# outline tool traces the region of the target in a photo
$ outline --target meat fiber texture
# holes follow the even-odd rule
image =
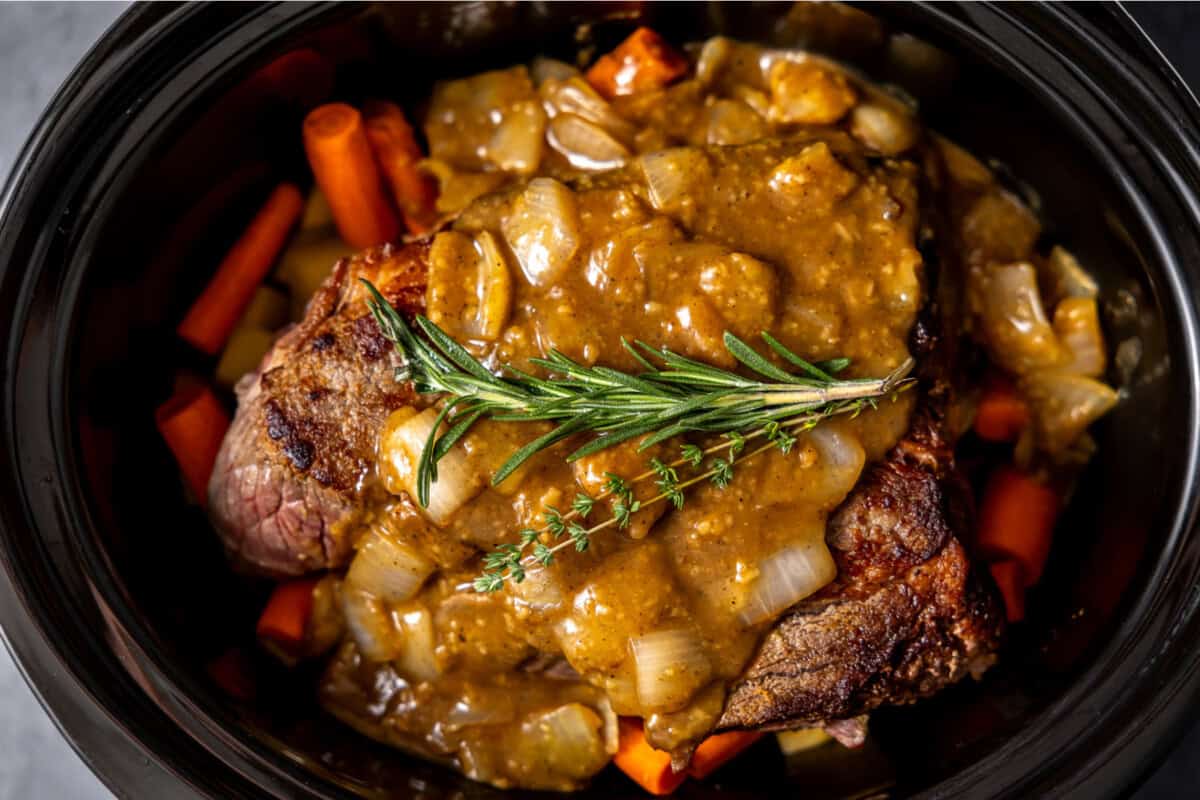
[[[745,673],[731,686],[719,728],[781,729],[832,724],[853,725],[853,718],[881,705],[912,702],[991,665],[1003,624],[995,594],[974,572],[963,543],[970,528],[970,495],[954,464],[953,443],[942,418],[950,390],[927,353],[919,407],[909,432],[884,460],[869,467],[859,484],[830,520],[826,537],[840,572],[835,582],[788,612],[769,633]],[[413,401],[411,390],[394,380],[395,353],[367,309],[358,277],[372,279],[399,310],[411,313],[422,308],[428,247],[420,243],[372,250],[341,262],[310,304],[304,320],[280,339],[258,370],[239,383],[237,415],[219,456],[210,488],[211,515],[234,562],[244,569],[280,577],[344,565],[351,555],[357,514],[380,489],[372,477],[376,438],[389,412]]]

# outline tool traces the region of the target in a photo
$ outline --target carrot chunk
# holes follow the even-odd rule
[[[599,58],[586,73],[586,79],[602,95],[609,99],[649,89],[662,88],[687,73],[689,67],[686,58],[673,48],[660,36],[649,28],[640,27],[611,52]]]
[[[1007,619],[1011,624],[1020,621],[1024,616],[1024,605],[1026,584],[1021,563],[1015,560],[995,561],[989,565],[989,569],[1003,598],[1006,610]]]
[[[974,424],[974,430],[979,437],[988,441],[1007,442],[1017,439],[1030,420],[1030,410],[1025,400],[1020,396],[1012,382],[1004,378],[997,377],[989,381],[980,399]]]
[[[756,731],[732,731],[710,736],[699,745],[694,753],[687,773],[696,779],[702,779],[733,759],[764,735]]]
[[[195,302],[177,329],[179,335],[203,352],[213,355],[219,351],[228,338],[259,285],[266,276],[285,243],[289,233],[301,215],[305,201],[297,186],[284,182],[276,188],[242,235],[228,252],[205,290]]]
[[[274,590],[257,623],[256,632],[260,638],[269,640],[288,649],[298,649],[305,643],[313,608],[313,591],[318,582],[318,578],[302,578],[279,583]]]
[[[339,102],[320,106],[308,114],[302,127],[306,153],[317,183],[325,195],[342,238],[353,247],[364,248],[392,241],[398,236],[400,229],[398,218],[385,194],[380,174],[369,143],[362,115],[351,106]]]
[[[438,188],[436,178],[418,168],[423,155],[410,126],[401,109],[393,103],[382,101],[368,101],[363,107],[367,136],[376,159],[391,190],[393,198],[400,209],[408,231],[415,235],[427,232],[433,228],[437,218],[436,203]]]
[[[227,412],[215,394],[209,388],[195,384],[184,384],[156,412],[156,426],[178,462],[186,484],[201,506],[207,504],[207,487],[218,452],[230,422]]]
[[[687,777],[687,772],[674,773],[671,768],[670,755],[651,746],[645,738],[641,720],[634,718],[619,718],[619,747],[614,762],[623,772],[648,792],[655,795],[667,795],[674,791]]]
[[[978,543],[981,553],[990,561],[1014,560],[1021,566],[1025,587],[1038,583],[1050,549],[1055,520],[1059,509],[1059,497],[1053,489],[1038,482],[1028,475],[1010,466],[1002,466],[993,473],[986,486],[980,506]]]

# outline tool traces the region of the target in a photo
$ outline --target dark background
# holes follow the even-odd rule
[[[109,23],[121,13],[125,3],[37,3],[0,1],[0,179],[5,176],[20,146],[57,86]],[[0,800],[27,800],[31,798],[75,798],[87,800],[112,797],[62,741],[5,655],[0,652]],[[1129,3],[1128,8],[1196,92],[1200,90],[1200,3]],[[1200,723],[1177,743],[1175,751],[1133,796],[1137,800],[1200,797]]]

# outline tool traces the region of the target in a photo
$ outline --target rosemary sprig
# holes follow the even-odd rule
[[[640,436],[639,450],[689,432],[723,435],[741,434],[842,404],[881,397],[903,386],[912,367],[911,358],[884,378],[841,380],[832,374],[848,366],[845,358],[818,366],[804,360],[764,332],[763,341],[786,362],[799,368],[802,374],[783,371],[733,334],[725,332],[724,345],[735,359],[759,377],[748,377],[638,342],[621,342],[646,370],[637,376],[602,366],[584,366],[556,350],[530,362],[548,371],[552,377],[540,378],[506,365],[507,378],[492,374],[464,348],[428,319],[419,315],[414,319],[424,338],[418,336],[369,281],[363,280],[371,295],[367,302],[383,334],[394,343],[406,362],[397,371],[397,380],[411,380],[417,392],[447,396],[417,468],[418,502],[426,507],[439,460],[481,419],[555,422],[555,428],[518,449],[492,476],[492,485],[499,484],[533,455],[577,434],[593,434],[593,438],[566,457],[570,462]]]
[[[585,366],[557,351],[530,362],[548,371],[548,377],[538,377],[507,365],[504,376],[495,375],[430,320],[418,315],[415,319],[418,335],[368,281],[363,281],[370,293],[368,304],[382,332],[405,358],[395,377],[412,382],[417,393],[445,395],[445,400],[423,450],[417,472],[417,502],[426,507],[439,462],[480,419],[554,422],[554,428],[515,451],[491,478],[498,485],[530,457],[570,437],[589,434],[593,436],[566,457],[570,462],[640,436],[639,450],[687,433],[724,437],[724,442],[706,449],[684,443],[680,458],[669,465],[653,460],[649,470],[629,481],[610,474],[599,496],[577,495],[567,513],[547,508],[541,528],[521,531],[519,544],[504,543],[485,558],[486,571],[473,584],[478,591],[496,591],[508,580],[522,582],[528,569],[548,567],[557,551],[569,546],[585,552],[593,533],[611,527],[624,528],[643,507],[665,500],[682,508],[685,488],[706,480],[723,489],[733,480],[735,461],[776,447],[786,454],[796,442],[796,431],[809,429],[832,415],[857,414],[883,397],[911,386],[911,358],[883,379],[838,379],[836,375],[850,364],[847,358],[810,364],[764,331],[763,342],[798,373],[781,369],[732,333],[724,333],[724,347],[752,376],[724,370],[639,341],[620,343],[645,370],[633,375],[603,366]],[[653,477],[659,493],[641,502],[636,499],[631,485]],[[584,523],[600,500],[609,500],[611,517],[585,528]],[[681,482],[677,470],[686,465],[700,473]],[[748,441],[760,438],[766,443],[743,455]]]

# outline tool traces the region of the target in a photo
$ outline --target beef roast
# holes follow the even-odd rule
[[[382,247],[340,261],[310,303],[302,322],[282,336],[264,359],[258,371],[238,382],[238,412],[220,451],[209,487],[210,514],[236,564],[253,571],[273,575],[293,575],[344,564],[351,553],[353,521],[367,494],[376,490],[373,465],[377,434],[390,411],[413,402],[408,386],[394,381],[394,348],[381,334],[364,301],[365,291],[358,278],[371,279],[397,308],[410,313],[423,308],[427,245],[413,244],[402,248]]]
[[[731,687],[719,728],[789,728],[847,720],[885,703],[903,703],[922,697],[990,664],[1002,625],[996,600],[974,575],[962,542],[969,525],[969,497],[954,466],[952,442],[943,425],[944,388],[927,380],[911,430],[883,461],[871,466],[829,523],[827,539],[839,568],[837,581],[793,609],[770,632],[740,680]],[[410,312],[421,307],[427,246],[414,244],[398,249],[384,248],[341,262],[309,306],[304,322],[281,338],[258,372],[239,384],[239,412],[219,456],[210,491],[211,512],[230,552],[244,567],[270,574],[293,574],[342,565],[349,559],[354,515],[375,488],[372,467],[376,436],[389,411],[414,400],[408,388],[393,379],[394,351],[370,318],[357,277],[374,280],[399,309]]]

